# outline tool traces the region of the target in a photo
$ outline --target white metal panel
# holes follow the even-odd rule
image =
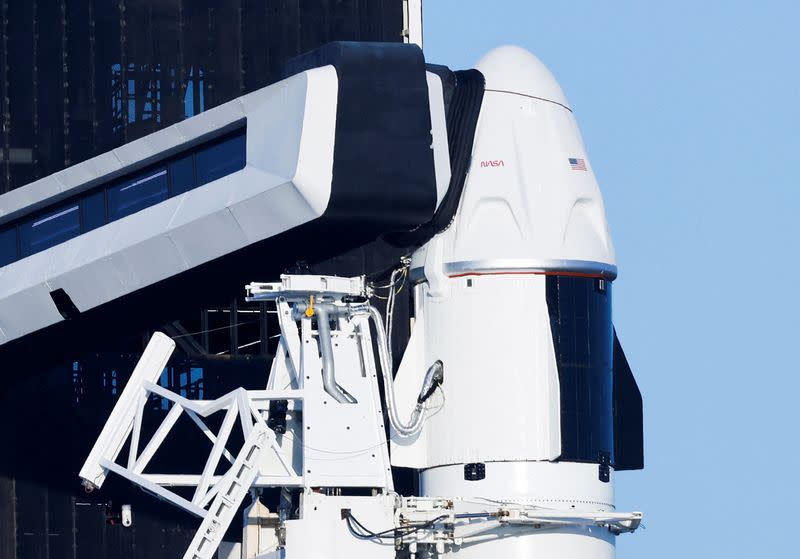
[[[0,218],[4,218],[22,209],[33,206],[51,197],[56,195],[63,190],[64,186],[56,174],[45,177],[22,187],[14,189],[4,194],[0,195]]]
[[[450,295],[446,297],[424,297],[424,310],[426,336],[425,363],[431,363],[440,358],[444,364],[445,377],[443,389],[446,399],[442,409],[430,414],[424,426],[426,451],[422,463],[415,461],[413,465],[423,467],[476,462],[511,460],[554,460],[561,454],[559,382],[545,294],[545,277],[537,275],[513,275],[509,276],[481,276],[469,279],[450,279]],[[395,465],[412,465],[401,462],[403,454],[393,456]]]
[[[564,508],[582,512],[614,510],[614,474],[612,469],[610,483],[601,482],[598,477],[598,465],[568,462],[490,462],[486,463],[486,478],[478,481],[465,481],[461,465],[445,466],[428,469],[420,473],[420,494],[429,497],[456,496],[463,498],[480,498],[530,504],[553,508]]]
[[[178,127],[171,126],[162,130],[157,134],[150,134],[141,138],[125,144],[114,150],[114,154],[119,160],[123,167],[133,165],[139,162],[149,155],[159,154],[169,150],[174,150],[176,146],[184,144],[191,139],[185,136]]]
[[[305,376],[303,409],[305,466],[306,485],[314,487],[371,487],[392,489],[392,479],[375,367],[367,319],[363,315],[350,321],[339,320],[341,330],[331,331],[337,383],[357,400],[355,404],[339,403],[322,389],[322,368],[316,333],[310,329],[310,320],[302,320],[302,369]]]
[[[286,541],[285,552],[281,554],[275,553],[264,556],[264,558],[301,559],[362,558],[377,559],[392,559],[396,556],[392,539],[379,542],[372,540],[362,540],[353,536],[348,529],[346,521],[341,518],[341,509],[350,509],[353,516],[365,523],[366,527],[374,531],[381,531],[394,527],[394,497],[390,495],[367,497],[344,496],[340,497],[328,496],[313,492],[307,492],[302,497],[302,519],[286,521]]]
[[[130,246],[126,250],[118,252],[109,258],[116,269],[119,276],[123,278],[126,292],[131,292],[186,270],[187,266],[184,261],[180,252],[167,233],[149,238]],[[92,278],[88,275],[87,282],[91,282]],[[105,302],[99,299],[98,303]]]
[[[45,284],[35,284],[17,292],[12,299],[0,299],[0,326],[3,330],[7,341],[23,336],[40,328],[42,324],[49,325],[63,320],[54,303]]]
[[[266,192],[263,192],[230,206],[229,211],[236,221],[249,244],[272,236],[315,218],[321,215],[309,203],[308,199],[300,193],[293,182],[286,182]]]
[[[297,168],[297,162],[302,128],[295,124],[307,115],[307,97],[309,93],[309,85],[308,75],[304,73],[289,78],[272,86],[266,99],[254,98],[249,94],[239,99],[248,116],[248,126],[255,126],[274,133],[253,135],[248,138],[247,147],[248,160],[253,162],[252,166],[258,169],[286,179],[293,177]],[[325,100],[330,103],[330,99]]]
[[[247,245],[247,238],[236,220],[229,210],[225,210],[212,213],[197,219],[182,227],[177,227],[170,231],[170,237],[177,247],[189,267],[193,267],[205,262],[209,259],[210,254],[222,255]],[[202,235],[198,234],[200,230],[204,231]]]
[[[417,403],[417,399],[427,371],[425,345],[425,325],[424,314],[421,309],[416,313],[412,331],[394,380],[395,396],[398,410],[407,410],[409,415]],[[427,432],[424,428],[412,437],[399,437],[393,429],[390,430],[391,438],[391,458],[393,466],[399,466],[419,468],[428,464],[427,453]],[[408,415],[401,417],[401,421],[408,422]],[[432,415],[438,410],[429,410],[428,415]]]
[[[187,266],[166,232],[177,201],[168,199],[167,203],[154,205],[141,211],[141,216],[128,216],[112,223],[113,227],[109,228],[110,235],[106,236],[107,243],[103,252],[92,256],[103,258],[111,262],[117,271],[117,275],[122,278],[126,294],[130,292],[185,270]],[[71,268],[76,269],[82,266],[88,253],[82,253],[82,259],[73,260]],[[79,238],[73,239],[76,245],[86,245]],[[84,280],[90,283],[95,279],[91,276],[85,275]],[[101,299],[96,299],[91,306],[106,302]],[[143,221],[147,223],[146,227],[141,226]],[[54,275],[61,271],[56,269]]]
[[[203,112],[190,118],[184,120],[174,125],[179,133],[187,140],[194,140],[202,137],[212,131],[219,130],[240,120],[247,116],[244,112],[240,98],[238,98]],[[267,88],[263,88],[247,95],[263,96]]]
[[[104,175],[118,171],[123,166],[117,153],[112,151],[101,154],[90,159],[83,163],[69,167],[56,173],[56,177],[61,184],[61,191],[66,192],[75,187],[79,187]],[[21,188],[27,188],[26,185]]]
[[[194,226],[195,221],[219,211],[223,211],[233,202],[238,201],[237,192],[237,182],[258,183],[261,188],[255,187],[253,189],[260,192],[283,183],[284,179],[275,178],[264,182],[265,177],[251,173],[249,169],[245,168],[235,173],[222,177],[212,182],[189,191],[176,198],[178,204],[174,211],[168,224],[169,229],[176,229],[182,226]]]
[[[605,483],[598,480],[598,464],[538,462],[490,462],[485,464],[486,478],[479,481],[465,481],[463,465],[439,467],[423,471],[420,476],[420,493],[427,496],[457,496],[456,507],[459,513],[476,513],[495,509],[498,502],[535,507],[546,512],[565,511],[565,515],[610,512],[614,511],[613,472],[611,482]],[[480,544],[448,549],[444,556],[462,559],[483,559],[487,557],[546,557],[556,559],[571,559],[577,557],[597,559],[613,559],[615,537],[606,527],[589,525],[540,530],[522,526],[497,526],[491,530],[486,530],[485,537]]]
[[[167,234],[158,232],[165,231],[179,199],[175,198],[142,210],[141,215],[135,214],[110,223],[103,227],[22,260],[18,263],[29,265],[33,274],[42,274],[41,259],[47,259],[51,266],[44,272],[52,289],[64,288],[78,309],[82,311],[186,269],[187,265],[178,249]],[[147,227],[142,226],[143,221],[148,223]]]
[[[178,138],[174,133],[169,136],[163,134],[159,136],[163,139],[160,143],[149,138],[152,134],[129,142],[118,148],[116,148],[109,153],[102,155],[111,155],[116,159],[120,168],[128,167],[142,161],[147,160],[159,155],[159,153],[165,149],[175,148],[172,142]],[[86,183],[85,178],[77,176],[72,182],[76,184]],[[67,169],[80,169],[80,166],[74,166]],[[99,168],[95,176],[102,176]]]
[[[335,137],[335,125],[338,96],[325,95],[325,91],[336,90],[338,83],[335,70],[331,65],[305,72],[309,84],[306,95],[306,117],[303,121],[302,132],[298,152],[295,158],[297,162],[293,183],[317,214],[322,214],[327,207],[330,197],[330,184],[332,180],[333,148]],[[320,187],[328,184],[327,188]]]
[[[101,301],[109,301],[123,294],[126,288],[125,278],[121,275],[121,271],[110,258],[100,258],[89,261],[81,267],[74,267],[66,273],[55,276],[47,282],[51,290],[62,288],[68,294],[78,310],[83,311],[90,309]]]

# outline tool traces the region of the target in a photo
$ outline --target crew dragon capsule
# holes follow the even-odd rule
[[[154,335],[79,474],[88,489],[100,489],[109,473],[121,476],[202,519],[185,558],[208,559],[225,543],[227,556],[245,559],[356,559],[614,558],[616,535],[637,530],[643,514],[615,510],[614,484],[616,472],[643,468],[642,399],[612,323],[611,298],[617,268],[601,195],[569,103],[547,68],[529,52],[511,45],[490,51],[473,69],[459,72],[426,64],[420,49],[410,45],[335,43],[300,58],[287,79],[191,119],[198,141],[225,142],[226,154],[241,149],[239,164],[154,206],[170,217],[162,227],[136,228],[136,242],[188,253],[184,298],[215,294],[243,273],[280,275],[280,282],[249,282],[245,300],[280,332],[262,390],[238,389],[210,400],[192,400],[157,383],[177,343],[162,333]],[[151,473],[149,462],[184,415],[211,440],[211,451],[196,460],[203,470]],[[82,262],[52,261],[50,281],[73,306],[71,328],[78,328],[89,297],[118,297],[117,292],[72,289]],[[90,245],[116,251],[107,261],[137,259],[139,245],[119,242],[146,210],[119,219],[114,243]],[[174,403],[148,443],[143,434],[145,404],[151,396]],[[141,288],[155,293],[175,262],[165,256],[148,267]],[[198,170],[209,147],[169,146],[168,157],[193,160]],[[224,537],[239,508],[246,507],[240,552]],[[179,129],[153,139],[156,146],[188,134]],[[153,176],[173,180],[171,159]],[[170,487],[195,487],[191,501]],[[170,295],[160,298],[160,311],[170,308]],[[102,238],[103,226],[84,237]]]
[[[414,278],[415,326],[396,381],[409,406],[416,385],[413,372],[438,359],[446,364],[446,404],[428,419],[416,438],[392,438],[392,463],[418,469],[421,496],[461,496],[466,512],[480,512],[489,502],[520,503],[542,510],[600,513],[614,511],[614,470],[642,468],[641,399],[612,325],[612,283],[617,275],[615,255],[600,192],[572,110],[556,80],[540,60],[522,48],[507,46],[490,51],[475,66],[485,77],[485,92],[477,127],[470,169],[453,223],[413,255],[410,274]],[[614,534],[609,529],[586,525],[539,534],[520,528],[514,537],[498,537],[476,546],[461,547],[458,557],[524,557],[605,558],[614,556]]]

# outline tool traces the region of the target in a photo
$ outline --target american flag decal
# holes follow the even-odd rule
[[[583,158],[569,158],[568,160],[572,170],[581,171],[586,171],[587,169],[585,161]]]

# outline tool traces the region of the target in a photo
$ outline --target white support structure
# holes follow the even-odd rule
[[[398,550],[424,557],[455,552],[465,546],[492,541],[507,535],[527,536],[540,531],[591,534],[601,538],[637,529],[642,514],[614,512],[613,507],[577,506],[556,500],[545,509],[536,500],[496,500],[465,496],[474,482],[461,480],[461,466],[430,469],[420,477],[421,490],[434,485],[446,489],[441,497],[398,497],[394,492],[378,370],[370,326],[374,321],[382,371],[392,370],[382,318],[369,303],[370,290],[362,278],[289,275],[277,283],[252,283],[247,286],[247,300],[275,303],[282,336],[264,390],[236,389],[214,400],[191,400],[156,384],[176,344],[163,334],[154,334],[80,473],[88,489],[100,488],[109,472],[114,472],[159,497],[201,518],[201,525],[183,559],[211,559],[248,493],[256,497],[258,488],[278,487],[299,492],[300,504],[296,517],[273,513],[255,500],[248,510],[248,543],[243,559],[308,559],[312,557],[363,557],[392,559]],[[177,422],[186,416],[212,443],[200,472],[153,473],[147,468]],[[438,361],[423,375],[424,360],[417,362],[411,375],[418,380],[401,386],[400,405],[394,398],[394,382],[386,378],[384,388],[393,437],[416,437],[411,426],[403,434],[396,429],[398,417],[407,417],[415,397],[414,422],[421,427],[427,417],[427,398],[442,387],[443,365]],[[142,439],[143,417],[152,396],[167,400],[171,407],[149,440]],[[568,466],[546,463],[553,467],[536,470],[536,475],[557,490],[557,478],[546,477]],[[240,428],[244,445],[234,452],[227,447],[235,430]],[[491,466],[497,480],[511,479],[501,462]],[[195,488],[189,500],[168,488],[172,487]],[[118,460],[127,443],[128,455],[125,465]],[[589,501],[611,500],[598,492]],[[210,422],[207,418],[220,413],[222,421]],[[450,485],[437,480],[436,475],[452,480]],[[223,460],[231,465],[220,471]],[[611,487],[598,482],[599,489]]]
[[[136,457],[139,440],[139,431],[141,427],[141,416],[147,396],[142,386],[146,382],[155,382],[160,376],[175,347],[175,342],[164,334],[157,332],[153,336],[136,366],[128,382],[79,474],[87,487],[100,487],[105,479],[107,468],[102,467],[99,463],[101,459],[115,459],[133,429],[137,427],[132,443],[130,455],[132,460]],[[129,461],[128,467],[132,468],[134,464]]]
[[[211,401],[191,400],[155,384],[175,347],[174,342],[162,333],[156,333],[151,340],[80,473],[88,490],[101,487],[108,473],[113,472],[127,479],[160,498],[201,518],[202,523],[184,559],[211,559],[234,516],[252,487],[299,487],[303,485],[302,469],[295,469],[266,423],[265,417],[271,400],[291,400],[298,410],[302,408],[303,390],[263,390],[250,393],[240,388]],[[174,473],[151,473],[145,471],[173,427],[184,414],[206,435],[213,445],[200,474]],[[152,394],[172,402],[171,408],[153,435],[140,452],[142,420],[147,402]],[[237,423],[246,441],[235,457],[226,447]],[[204,420],[215,413],[225,413],[221,426],[215,434]],[[188,500],[166,487],[196,487],[192,499]],[[129,439],[127,465],[121,465],[116,460]],[[216,473],[223,458],[232,464],[221,476]]]
[[[267,428],[263,414],[268,410],[270,401],[278,399],[302,402],[302,391],[258,391],[252,396],[243,389],[237,389],[218,399],[209,401],[189,400],[146,379],[161,375],[168,353],[162,361],[152,361],[145,374],[132,376],[111,416],[80,473],[88,489],[100,488],[108,472],[113,471],[175,505],[203,518],[207,516],[206,508],[235,473],[237,461],[243,454],[249,456],[253,450],[246,444],[236,458],[225,448],[237,420],[248,442],[256,434],[265,439],[258,443],[257,467],[254,472],[264,474],[256,477],[244,488],[245,493],[254,484],[261,486],[300,486],[303,478],[284,457],[273,433]],[[213,444],[201,474],[176,474],[146,473],[145,470],[173,427],[184,413],[202,430]],[[149,395],[157,395],[170,401],[172,405],[166,416],[141,453],[136,452],[141,433],[141,418]],[[219,412],[226,412],[219,432],[213,433],[202,419]],[[196,486],[191,502],[163,487]],[[159,350],[167,336],[157,332],[150,343],[143,359]],[[126,467],[117,463],[117,457],[130,437],[129,455]],[[214,474],[223,457],[234,465],[222,476]],[[262,463],[270,456],[276,456],[277,468],[264,469]],[[261,447],[272,451],[262,453]],[[159,363],[157,371],[153,363]]]
[[[250,300],[273,300],[277,306],[282,335],[265,390],[246,391],[242,387],[214,400],[191,400],[156,384],[176,345],[162,333],[154,334],[80,472],[87,489],[101,488],[109,471],[116,473],[161,498],[201,518],[203,522],[184,559],[210,559],[250,489],[270,487],[299,488],[306,494],[316,487],[367,487],[386,495],[393,487],[377,374],[368,322],[367,293],[363,278],[340,278],[324,276],[284,276],[278,284],[252,284],[247,287]],[[179,420],[185,416],[200,429],[212,445],[200,472],[151,473],[147,468]],[[149,440],[143,440],[142,427],[147,403],[153,396],[167,400],[171,407]],[[273,431],[267,423],[271,402],[287,401],[285,425],[281,431]],[[245,443],[236,453],[226,448],[235,429],[241,429]],[[185,498],[168,487],[194,487],[191,499]],[[223,413],[219,429],[212,431],[206,418]],[[128,456],[124,465],[118,460],[127,442]],[[223,459],[231,464],[220,476],[219,469]],[[363,302],[349,302],[353,297]]]

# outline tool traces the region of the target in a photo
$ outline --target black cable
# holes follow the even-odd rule
[[[374,532],[365,527],[365,526],[349,512],[344,516],[349,529],[354,536],[360,539],[368,540],[373,539],[395,539],[404,537],[415,533],[423,529],[428,528],[443,520],[448,518],[448,515],[443,515],[428,521],[411,525],[407,525],[378,532]],[[354,525],[358,527],[363,533],[356,532]]]
[[[389,530],[377,533],[373,532],[365,527],[356,519],[352,515],[348,514],[345,518],[351,533],[358,538],[366,540],[375,539],[387,539],[388,536],[384,535],[390,532],[394,534],[394,530]],[[354,529],[354,524],[358,526],[364,533],[360,533]],[[389,537],[394,540],[394,535]]]

